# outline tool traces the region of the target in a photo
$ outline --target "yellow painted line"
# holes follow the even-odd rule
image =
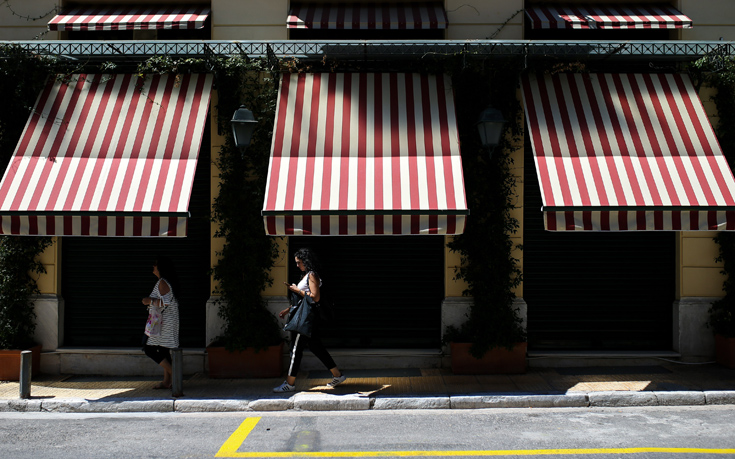
[[[309,452],[305,451],[283,452],[237,452],[242,444],[261,418],[257,417],[246,419],[221,447],[215,457],[230,458],[251,458],[328,457],[422,457],[465,456],[469,457],[514,456],[521,455],[530,456],[553,455],[629,454],[654,453],[683,454],[735,454],[735,449],[691,448],[661,448],[653,447],[631,448],[597,448],[575,449],[541,449],[519,450],[471,450],[449,451],[352,451],[330,452]]]
[[[222,446],[215,457],[238,457],[238,450],[246,438],[257,424],[261,418],[259,417],[254,417],[252,418],[246,418],[237,429]]]

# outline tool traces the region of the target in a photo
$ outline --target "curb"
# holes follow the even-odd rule
[[[500,394],[408,397],[372,397],[356,394],[340,395],[300,393],[287,398],[266,398],[250,400],[240,399],[127,399],[91,400],[75,398],[63,399],[0,399],[0,412],[86,413],[175,412],[187,413],[206,412],[289,411],[352,411],[385,410],[518,408],[574,408],[597,407],[678,406],[735,405],[735,391],[692,391],[658,392],[607,391],[601,392],[562,394]]]

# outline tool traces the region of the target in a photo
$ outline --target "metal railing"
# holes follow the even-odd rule
[[[246,55],[252,58],[271,56],[282,58],[315,59],[331,58],[345,60],[375,60],[391,58],[418,59],[433,56],[454,56],[461,55],[467,58],[485,58],[493,56],[523,56],[527,58],[552,57],[607,59],[611,58],[644,59],[690,60],[713,54],[727,56],[735,55],[735,42],[731,41],[559,41],[537,40],[451,40],[429,41],[366,41],[362,40],[308,41],[126,41],[0,41],[0,55],[3,46],[14,45],[31,54],[83,60],[118,60],[141,61],[155,55],[164,55],[193,57]]]

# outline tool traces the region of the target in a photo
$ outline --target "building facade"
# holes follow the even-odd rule
[[[528,330],[529,354],[537,356],[604,355],[660,355],[691,360],[709,359],[713,351],[711,332],[704,325],[710,303],[723,295],[716,231],[684,230],[679,226],[641,228],[648,231],[579,231],[550,231],[550,209],[574,213],[574,199],[552,206],[544,185],[569,180],[576,175],[546,174],[538,168],[544,145],[536,136],[550,136],[553,129],[529,111],[554,99],[541,94],[543,87],[573,88],[579,83],[531,80],[519,84],[518,97],[526,111],[526,136],[512,146],[517,199],[513,215],[521,225],[512,238],[525,281],[515,291]],[[140,2],[55,1],[11,2],[0,13],[0,41],[130,40],[172,42],[178,40],[281,42],[356,40],[390,40],[407,43],[448,40],[455,44],[483,40],[528,41],[623,42],[627,40],[666,42],[731,40],[735,35],[735,13],[730,13],[727,0],[620,2],[587,0],[564,3],[525,0],[406,2],[373,9],[362,2],[237,1],[233,0],[144,2],[158,11],[174,8],[188,11],[183,28],[75,26],[91,7],[105,18]],[[37,338],[44,346],[44,371],[101,373],[120,369],[108,355],[134,359],[140,313],[127,310],[121,304],[146,295],[148,267],[156,253],[170,253],[181,265],[189,305],[182,319],[182,341],[190,371],[204,368],[205,348],[221,331],[215,296],[217,286],[207,271],[216,264],[223,240],[213,237],[216,227],[207,220],[218,189],[218,172],[212,164],[225,140],[215,124],[218,92],[213,88],[208,121],[202,128],[196,171],[192,173],[187,238],[60,237],[41,258],[48,272],[38,280],[43,295],[36,303],[38,318]],[[281,282],[295,280],[291,253],[304,244],[318,249],[331,271],[337,305],[351,301],[345,322],[354,324],[334,330],[327,343],[364,363],[374,358],[374,365],[441,364],[441,335],[445,326],[462,322],[470,299],[462,296],[467,285],[455,279],[460,256],[446,248],[454,230],[442,229],[432,235],[397,230],[399,236],[317,232],[274,231],[283,255],[271,273],[275,282],[264,293],[275,312],[286,302]],[[683,69],[664,59],[633,59],[611,63],[597,62],[592,70],[600,75],[681,74]],[[718,119],[710,88],[700,88],[691,103],[701,105],[706,121],[717,127]],[[369,300],[342,300],[354,285],[376,286],[381,295]],[[114,309],[98,315],[91,334],[89,318],[104,294],[122,298]],[[685,81],[682,90],[667,93],[687,100],[693,87]],[[635,26],[635,20],[659,16],[658,26]],[[151,17],[140,14],[142,23],[152,23]],[[443,83],[430,80],[428,88]]]

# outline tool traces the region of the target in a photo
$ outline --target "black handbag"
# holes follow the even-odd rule
[[[284,327],[284,331],[288,331],[298,333],[307,337],[311,337],[312,332],[314,325],[314,303],[312,298],[307,295],[306,297],[300,298],[296,304],[291,307],[291,311],[289,315],[289,320]],[[294,304],[294,299],[292,296],[292,304]]]

